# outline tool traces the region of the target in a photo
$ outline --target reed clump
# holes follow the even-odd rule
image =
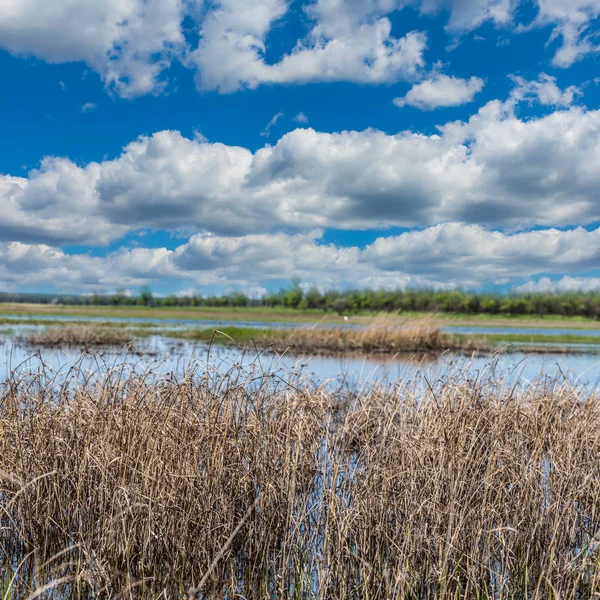
[[[49,590],[60,598],[369,598],[373,599],[486,598],[591,598],[600,594],[600,398],[547,381],[521,389],[505,386],[491,377],[470,381],[460,374],[433,383],[424,377],[358,391],[314,387],[303,381],[283,382],[278,374],[236,369],[224,374],[192,368],[180,377],[152,373],[132,374],[124,367],[94,376],[73,371],[59,381],[48,373],[12,377],[0,392],[0,561],[5,570],[4,597],[38,597]]]
[[[460,347],[458,341],[451,336],[442,333],[439,328],[424,325],[408,326],[401,327],[375,324],[370,326],[351,329],[347,328],[295,328],[281,333],[281,340],[274,339],[272,342],[279,351],[288,347],[297,352],[318,354],[323,353],[342,353],[346,352],[361,353],[381,353],[441,351]]]
[[[68,346],[86,348],[92,348],[100,346],[126,346],[134,337],[131,331],[121,327],[115,326],[73,325],[63,325],[50,327],[19,339],[19,342],[38,347],[63,347]]]
[[[230,327],[217,330],[210,329],[197,331],[179,332],[179,336],[206,342],[224,344],[235,344],[280,353],[290,352],[316,355],[355,354],[387,354],[421,352],[440,352],[448,350],[474,351],[490,349],[486,344],[462,337],[446,334],[433,324],[391,325],[386,321],[363,327],[352,328],[315,326],[286,329],[251,329]]]

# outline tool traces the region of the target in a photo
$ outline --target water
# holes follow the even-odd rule
[[[27,324],[28,319],[36,323],[43,322],[49,325],[58,322],[71,322],[110,323],[138,326],[168,327],[170,329],[199,328],[203,329],[233,327],[261,329],[290,329],[302,327],[337,328],[360,328],[361,324],[353,323],[332,323],[324,320],[308,323],[277,321],[250,321],[221,319],[217,320],[166,318],[126,317],[61,315],[32,315],[28,317],[21,315],[2,315],[2,319],[15,322],[15,324]]]
[[[28,318],[35,322],[47,322],[49,326],[56,322],[73,322],[112,323],[136,326],[152,326],[157,328],[166,327],[170,329],[202,328],[203,329],[233,327],[261,329],[288,329],[309,327],[330,328],[345,328],[354,329],[364,326],[353,322],[339,323],[332,323],[325,320],[308,323],[277,321],[243,321],[222,319],[218,320],[207,320],[171,318],[163,319],[139,317],[116,317],[104,316],[100,317],[68,315],[32,315],[28,317],[21,315],[3,315],[2,319],[13,321],[17,324],[26,324]],[[442,332],[470,335],[482,334],[511,335],[516,334],[558,336],[563,335],[586,336],[600,336],[600,328],[572,328],[536,327],[520,326],[517,321],[514,325],[501,327],[472,325],[466,326],[447,326],[441,327]]]
[[[535,335],[558,336],[566,335],[595,337],[600,336],[600,329],[545,328],[523,327],[496,327],[462,326],[441,327],[443,332],[470,335],[482,334],[499,335]]]
[[[496,356],[482,356],[468,357],[452,353],[444,353],[435,358],[415,355],[338,357],[277,355],[244,351],[234,347],[208,346],[157,335],[138,341],[135,353],[124,349],[109,349],[91,354],[83,353],[77,348],[45,349],[38,351],[26,345],[15,343],[14,336],[0,336],[0,380],[4,380],[11,372],[36,372],[44,366],[57,374],[59,380],[75,363],[85,371],[105,370],[127,361],[138,373],[150,369],[161,373],[184,372],[191,359],[196,359],[202,368],[217,369],[223,372],[237,366],[250,371],[267,371],[282,379],[287,380],[302,374],[317,384],[344,385],[355,388],[374,384],[383,380],[393,382],[412,378],[418,373],[426,373],[433,381],[459,371],[462,377],[474,379],[493,368],[495,376],[504,378],[507,382],[524,385],[543,376],[577,385],[592,390],[600,380],[600,355],[593,353],[526,354],[521,352],[513,352]]]
[[[195,357],[205,368],[227,370],[234,366],[271,371],[283,378],[301,373],[316,382],[343,382],[347,385],[360,386],[384,379],[395,381],[412,377],[415,373],[426,371],[434,380],[453,370],[459,370],[469,377],[475,377],[492,366],[498,376],[525,383],[545,375],[585,386],[595,386],[600,376],[600,353],[588,352],[529,354],[511,351],[496,357],[488,356],[467,357],[448,352],[434,358],[421,355],[325,357],[262,354],[258,357],[255,352],[242,352],[238,348],[214,346],[208,351],[207,345],[181,341],[161,335],[161,329],[245,327],[260,328],[286,328],[315,326],[311,324],[283,322],[259,322],[224,320],[201,321],[188,319],[167,319],[31,315],[32,324],[27,324],[21,315],[10,315],[5,318],[16,323],[7,325],[11,329],[0,335],[0,380],[4,380],[13,370],[26,371],[38,371],[43,364],[60,374],[76,363],[85,369],[95,370],[128,361],[137,370],[155,369],[161,372],[183,372],[191,357]],[[16,337],[45,327],[34,323],[42,320],[50,325],[57,321],[113,322],[134,327],[142,325],[148,326],[154,335],[136,343],[137,352],[129,355],[126,350],[108,349],[94,355],[82,355],[80,348],[46,349],[37,354],[34,348],[15,342]],[[519,327],[450,326],[442,329],[447,332],[465,334],[504,334],[600,336],[600,329],[567,329],[563,328]],[[352,322],[341,325],[319,322],[317,327],[360,327]],[[600,349],[600,347],[573,344],[573,350]]]

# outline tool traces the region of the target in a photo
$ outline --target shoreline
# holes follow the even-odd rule
[[[486,356],[498,353],[556,354],[587,354],[600,353],[600,336],[574,336],[512,335],[478,334],[470,335],[445,333],[434,327],[407,327],[403,329],[379,326],[372,326],[361,329],[321,328],[300,328],[292,329],[231,327],[198,329],[176,329],[143,327],[137,328],[114,323],[88,324],[84,327],[77,323],[72,323],[52,326],[29,335],[17,335],[14,340],[21,345],[52,348],[79,347],[87,349],[117,347],[155,336],[209,345],[236,347],[277,354],[324,356],[375,356],[388,357],[412,355],[416,354],[434,356],[449,352],[467,355]]]
[[[369,313],[347,314],[348,321],[343,316],[318,310],[301,310],[259,307],[248,307],[242,308],[222,307],[173,308],[159,307],[79,306],[0,303],[0,324],[25,322],[30,324],[45,321],[55,321],[54,317],[65,317],[65,322],[71,322],[79,316],[83,319],[90,318],[126,319],[133,318],[164,321],[162,320],[219,321],[279,322],[319,324],[345,324],[368,325],[383,319],[391,325],[411,321],[417,323],[426,320],[434,323],[438,326],[468,326],[520,328],[560,328],[600,330],[600,321],[582,317],[568,317],[557,315],[548,315],[541,317],[526,315],[519,316],[479,314],[406,312],[400,313]]]

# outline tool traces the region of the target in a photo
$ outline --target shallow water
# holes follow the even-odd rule
[[[365,325],[350,322],[344,323],[332,323],[325,320],[317,320],[313,323],[305,323],[278,321],[241,321],[224,319],[220,320],[178,319],[164,319],[137,317],[116,317],[104,316],[100,317],[67,315],[56,316],[39,314],[28,317],[21,315],[3,315],[2,318],[16,323],[25,324],[29,318],[35,322],[46,322],[50,325],[55,322],[64,322],[71,321],[75,322],[106,323],[115,323],[134,326],[143,326],[166,327],[172,330],[189,328],[202,329],[233,327],[261,329],[287,329],[312,327],[327,328],[343,328],[356,329]],[[582,329],[574,328],[530,327],[523,326],[516,322],[511,327],[504,326],[500,327],[471,325],[467,326],[447,326],[441,327],[442,332],[471,335],[479,334],[512,335],[516,334],[558,336],[562,335],[585,336],[600,336],[600,328],[586,328]]]
[[[233,327],[263,329],[291,329],[301,327],[337,328],[360,328],[361,324],[351,323],[332,323],[325,320],[321,321],[317,320],[313,323],[305,323],[278,321],[252,321],[234,320],[159,318],[95,316],[55,315],[32,315],[28,316],[20,315],[2,315],[2,319],[19,323],[25,323],[29,320],[36,322],[47,322],[49,326],[56,322],[72,322],[109,323],[114,323],[135,326],[145,325],[143,326],[167,327],[171,329],[187,328],[202,329],[207,329],[215,327]]]
[[[437,357],[409,355],[385,356],[356,356],[346,357],[277,355],[244,351],[234,347],[209,346],[155,335],[138,342],[133,353],[126,349],[110,349],[91,354],[82,352],[78,348],[44,349],[38,351],[30,346],[16,343],[14,337],[0,334],[0,380],[6,379],[11,372],[35,372],[48,367],[60,377],[76,364],[85,371],[105,370],[126,362],[139,373],[151,368],[160,373],[183,373],[191,360],[195,359],[202,369],[225,371],[240,366],[244,369],[272,372],[275,376],[285,380],[302,375],[317,384],[328,382],[333,385],[346,385],[352,388],[374,384],[382,381],[393,382],[409,379],[424,373],[433,380],[445,377],[450,373],[460,373],[461,377],[474,379],[492,371],[495,377],[504,379],[507,385],[525,385],[544,376],[559,382],[565,381],[593,390],[600,380],[600,355],[592,353],[529,354],[514,352],[493,356],[466,357],[455,353],[445,353]]]
[[[582,336],[600,336],[600,329],[545,328],[525,327],[502,327],[470,326],[455,326],[450,327],[441,327],[442,331],[450,333],[463,334],[469,335],[476,334],[509,335],[536,335],[559,336],[565,335]]]

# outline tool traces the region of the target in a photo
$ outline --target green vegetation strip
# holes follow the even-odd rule
[[[227,321],[282,322],[312,324],[342,324],[347,322],[343,315],[316,309],[295,309],[279,307],[167,307],[121,306],[76,306],[25,304],[0,304],[0,324],[51,324],[82,323],[91,317],[108,319],[121,318],[151,319],[162,320],[172,319],[196,321],[200,323],[204,320]],[[388,325],[426,322],[440,326],[467,326],[472,325],[487,327],[600,329],[600,320],[579,316],[550,315],[540,316],[535,315],[440,313],[408,311],[400,312],[387,312],[362,310],[346,315],[350,323],[365,325],[384,322]],[[136,323],[137,327],[153,325]]]
[[[440,334],[440,348],[445,346],[449,349],[463,348],[470,349],[483,349],[489,346],[507,344],[556,345],[600,345],[600,336],[571,335],[513,334],[478,334],[474,335],[456,334]],[[210,329],[182,330],[171,331],[166,334],[167,336],[225,345],[239,344],[243,345],[249,342],[272,344],[289,342],[293,344],[293,330],[227,327],[220,330]],[[321,330],[313,329],[314,334],[317,338]]]

